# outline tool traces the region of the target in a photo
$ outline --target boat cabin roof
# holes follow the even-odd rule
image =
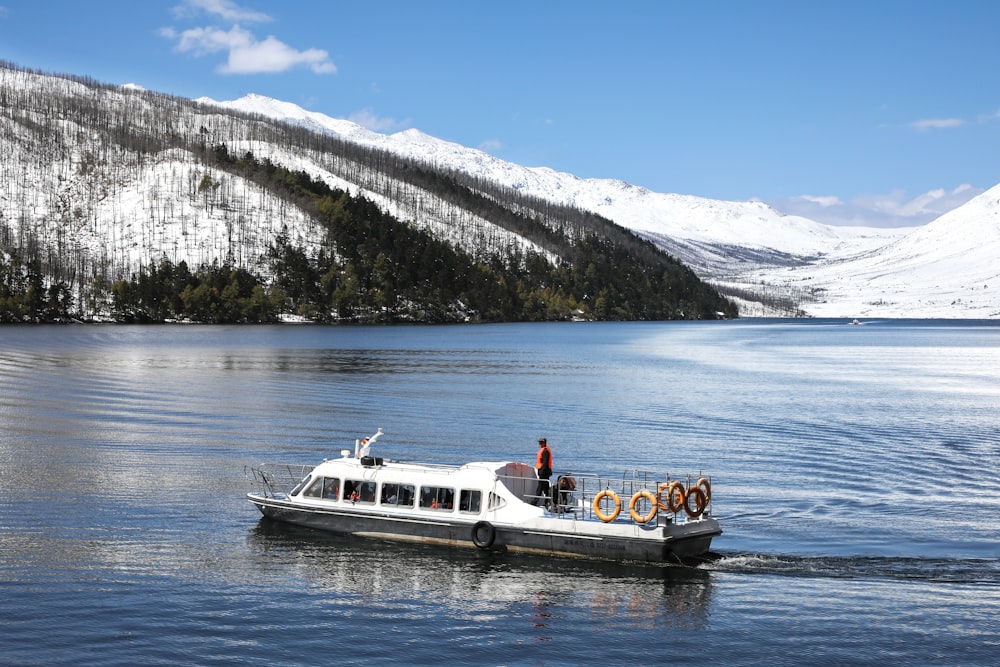
[[[518,480],[529,479],[533,481],[537,479],[534,468],[524,463],[507,461],[479,462],[470,462],[460,466],[444,464],[412,463],[372,457],[354,457],[349,455],[336,459],[326,460],[312,471],[314,475],[330,475],[363,474],[389,480],[405,477],[407,481],[419,481],[448,478],[460,478],[464,481],[475,479],[481,484],[499,479],[509,488],[517,494]]]

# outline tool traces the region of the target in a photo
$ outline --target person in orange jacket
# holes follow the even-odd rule
[[[538,477],[538,484],[535,493],[535,497],[532,504],[537,505],[539,499],[544,497],[546,506],[549,505],[550,478],[552,473],[552,453],[547,444],[546,438],[539,438],[539,447],[535,469]]]

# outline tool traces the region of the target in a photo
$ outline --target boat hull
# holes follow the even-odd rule
[[[712,539],[722,533],[717,521],[711,518],[688,522],[647,527],[632,526],[616,531],[613,525],[586,528],[572,518],[552,519],[527,525],[506,525],[502,523],[452,518],[433,518],[414,515],[398,516],[365,508],[342,507],[320,508],[300,505],[283,499],[248,493],[248,499],[269,519],[326,531],[386,539],[441,544],[451,546],[506,550],[601,559],[649,562],[689,562],[704,557],[710,550]]]

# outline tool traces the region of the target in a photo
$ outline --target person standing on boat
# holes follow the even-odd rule
[[[547,444],[546,438],[540,438],[538,442],[539,447],[535,469],[538,477],[538,485],[535,492],[535,498],[532,504],[537,505],[539,499],[544,498],[546,507],[549,503],[549,493],[550,485],[549,480],[552,473],[552,453]]]

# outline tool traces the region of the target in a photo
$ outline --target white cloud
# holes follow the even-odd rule
[[[269,35],[265,40],[259,42],[253,41],[230,48],[228,64],[220,70],[226,73],[237,73],[242,74],[266,72],[281,72],[302,65],[307,67],[318,74],[336,73],[336,66],[330,61],[326,51],[318,49],[308,49],[304,51],[298,51]]]
[[[253,34],[237,25],[228,30],[202,27],[185,30],[178,35],[173,29],[165,29],[160,32],[165,37],[178,40],[175,49],[182,52],[190,52],[198,57],[219,52],[228,52],[228,62],[218,68],[220,72],[228,74],[246,74],[283,72],[298,66],[305,66],[318,74],[336,73],[336,67],[330,60],[326,51],[318,49],[296,50],[270,35],[262,41],[258,41]]]
[[[913,217],[933,210],[935,203],[940,201],[945,197],[946,193],[944,189],[938,188],[922,194],[895,207],[894,211],[898,215],[906,217]]]
[[[502,142],[498,139],[487,139],[479,144],[478,148],[483,151],[489,153],[496,152],[503,148]]]
[[[825,208],[842,204],[841,200],[835,196],[824,196],[802,195],[801,199],[811,202]]]
[[[267,22],[272,20],[270,16],[261,12],[243,8],[228,0],[186,0],[174,8],[174,14],[181,18],[196,16],[202,12],[218,16],[226,21],[237,22]]]
[[[923,225],[960,206],[985,190],[964,184],[950,190],[939,188],[913,196],[900,189],[888,193],[860,196],[845,202],[834,196],[822,196],[806,195],[780,200],[771,200],[766,203],[787,214],[798,215],[827,224],[873,227],[894,227]]]
[[[986,123],[991,122],[996,120],[1000,120],[1000,109],[992,113],[980,115],[978,119],[979,122]]]
[[[958,127],[964,124],[963,119],[953,118],[948,119],[928,119],[920,120],[909,123],[909,127],[921,131],[926,131],[932,129],[940,129]]]
[[[410,120],[398,121],[390,117],[378,117],[371,108],[365,108],[351,114],[347,119],[370,130],[382,133],[386,133],[398,131],[408,127]]]
[[[175,50],[192,54],[198,57],[221,52],[228,53],[227,62],[217,68],[220,73],[229,74],[279,73],[298,67],[307,67],[317,74],[327,74],[336,73],[336,67],[325,50],[313,48],[302,50],[294,49],[271,34],[261,41],[251,32],[242,28],[237,22],[257,23],[270,21],[271,17],[261,12],[244,8],[229,0],[186,0],[173,9],[178,18],[189,18],[207,14],[233,24],[228,29],[212,26],[192,28],[179,32],[173,27],[160,29],[161,36],[176,42]]]
[[[252,35],[236,27],[227,32],[216,28],[196,28],[185,30],[178,35],[173,29],[165,29],[160,33],[169,38],[177,39],[176,50],[182,52],[191,52],[196,56],[202,56],[235,48],[252,40]]]

